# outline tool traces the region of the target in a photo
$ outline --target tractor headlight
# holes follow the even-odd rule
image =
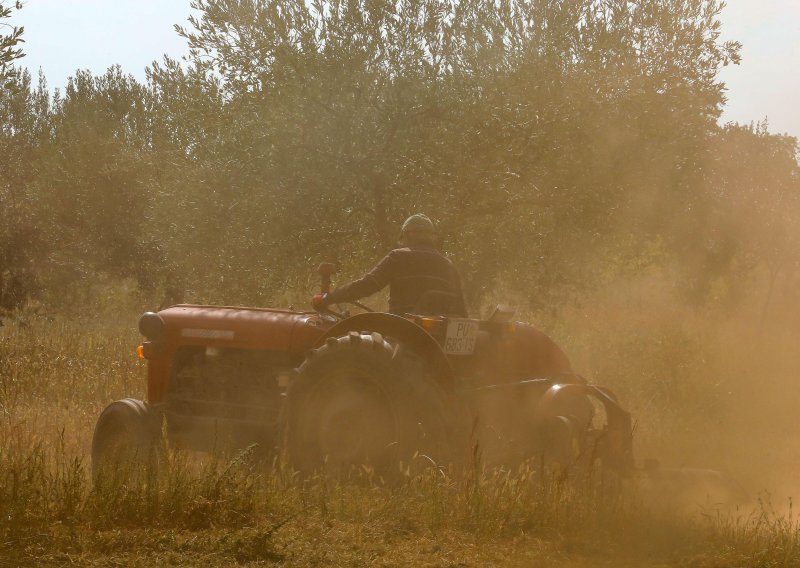
[[[162,318],[155,312],[145,312],[139,319],[138,325],[140,333],[151,341],[156,342],[163,338],[165,330],[165,324]]]

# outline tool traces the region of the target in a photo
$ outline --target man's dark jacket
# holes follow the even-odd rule
[[[420,301],[429,306],[439,304],[443,309],[434,310],[443,314],[465,317],[467,314],[459,274],[451,261],[433,247],[417,245],[393,250],[362,278],[331,291],[326,298],[326,303],[330,304],[357,300],[377,292],[386,286],[390,286],[389,303],[389,312],[400,315],[419,311],[431,314],[431,310],[420,306]],[[437,302],[437,297],[444,301]]]

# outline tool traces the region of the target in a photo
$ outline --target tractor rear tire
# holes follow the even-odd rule
[[[400,345],[393,345],[377,333],[350,332],[347,336],[328,339],[324,345],[309,353],[288,393],[287,437],[288,453],[294,467],[304,474],[323,471],[334,476],[343,476],[358,470],[374,472],[388,480],[422,466],[443,466],[449,459],[452,441],[450,403],[446,394],[435,381],[425,363]]]
[[[92,476],[94,483],[151,484],[156,481],[159,469],[164,464],[165,454],[161,433],[162,413],[145,402],[129,398],[113,402],[104,409],[97,421],[92,442]]]

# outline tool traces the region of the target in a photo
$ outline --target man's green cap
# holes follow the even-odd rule
[[[411,216],[403,223],[401,231],[401,240],[407,244],[417,244],[434,245],[436,240],[434,224],[425,214],[416,214]]]
[[[423,214],[416,214],[409,217],[402,225],[402,233],[405,234],[410,233],[429,234],[434,235],[435,231],[433,223],[430,218]]]

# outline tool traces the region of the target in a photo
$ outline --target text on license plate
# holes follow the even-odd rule
[[[444,350],[446,354],[468,355],[473,353],[479,329],[479,323],[477,320],[463,319],[448,319],[447,331],[444,344]]]

